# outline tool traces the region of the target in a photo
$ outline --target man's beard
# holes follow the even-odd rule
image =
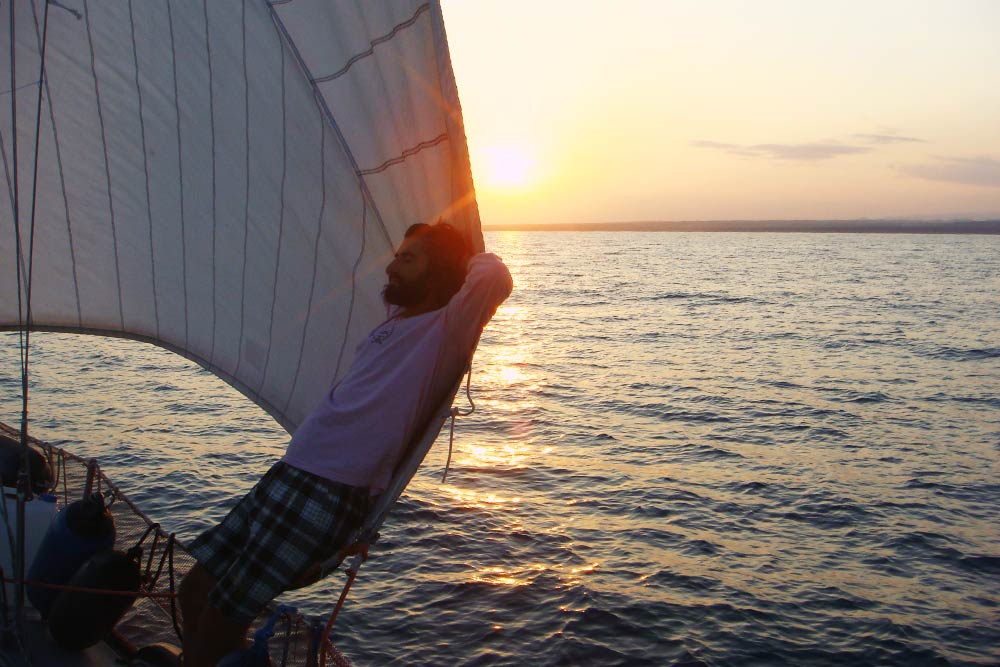
[[[429,287],[426,280],[418,280],[420,281],[407,282],[401,281],[387,284],[383,290],[383,298],[389,304],[399,306],[405,308],[417,305],[424,301],[429,292]]]

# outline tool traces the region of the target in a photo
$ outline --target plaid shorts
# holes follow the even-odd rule
[[[286,590],[302,577],[309,567],[330,557],[343,547],[363,521],[369,506],[369,489],[330,481],[278,461],[221,522],[198,537],[189,547],[189,552],[216,580],[216,585],[209,594],[208,601],[226,616],[240,622],[251,622],[274,597]]]

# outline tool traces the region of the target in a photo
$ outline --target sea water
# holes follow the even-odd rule
[[[358,665],[852,665],[997,665],[1000,656],[1000,236],[500,232],[487,234],[487,245],[509,263],[517,287],[484,334],[472,376],[476,414],[458,421],[451,472],[442,484],[447,429],[386,525],[335,628],[336,643]],[[154,518],[186,540],[218,520],[282,452],[288,436],[248,400],[180,357],[137,343],[59,335],[34,335],[31,366],[33,434],[101,461],[108,473]],[[0,346],[0,420],[18,422],[18,337],[6,335]],[[328,614],[344,579],[339,575],[287,599],[309,615]]]

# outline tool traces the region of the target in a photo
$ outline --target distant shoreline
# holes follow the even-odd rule
[[[1000,219],[979,221],[957,220],[921,221],[903,220],[767,220],[632,222],[588,223],[560,223],[548,224],[536,223],[484,225],[482,231],[556,231],[579,232],[762,232],[789,233],[892,233],[915,234],[977,234],[1000,235]]]

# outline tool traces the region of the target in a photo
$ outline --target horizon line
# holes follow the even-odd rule
[[[486,224],[482,226],[483,231],[638,231],[664,232],[804,232],[837,233],[911,233],[934,234],[1000,234],[1000,218],[981,219],[949,218],[922,220],[861,218],[857,219],[783,219],[632,221],[577,223],[508,223]]]

